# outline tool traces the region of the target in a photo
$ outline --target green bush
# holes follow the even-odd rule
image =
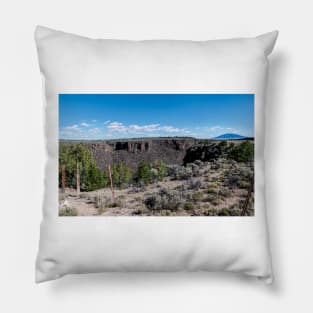
[[[120,162],[112,167],[112,174],[113,184],[117,187],[123,187],[128,186],[128,185],[132,178],[131,170],[127,167],[121,162]]]
[[[187,187],[189,190],[197,190],[201,188],[202,187],[202,183],[200,179],[194,178],[190,178],[192,179],[188,180]]]
[[[177,211],[182,203],[183,205],[182,195],[181,193],[175,190],[168,189],[162,188],[158,193],[150,195],[150,196],[146,198],[144,202],[145,202],[146,207],[151,210],[158,210],[158,211],[162,210]]]
[[[231,196],[231,192],[226,188],[223,188],[219,190],[218,194],[223,197],[227,198]]]
[[[86,169],[85,174],[82,185],[82,189],[86,191],[91,191],[96,190],[101,188],[105,188],[108,184],[108,179],[104,173],[94,165],[93,165]]]
[[[162,181],[164,178],[168,173],[168,169],[164,162],[160,160],[156,160],[158,161],[153,162],[152,167],[152,169],[155,169],[157,171],[156,174],[158,181]]]
[[[231,148],[228,154],[228,156],[229,158],[234,160],[238,162],[242,162],[253,161],[254,157],[254,144],[249,141],[245,141],[237,145],[234,145],[232,149]]]
[[[60,209],[59,212],[59,216],[77,216],[77,210],[74,208],[65,207],[65,208]]]
[[[151,183],[152,178],[151,169],[148,163],[144,160],[142,160],[139,165],[138,168],[136,177],[138,182],[145,185]]]
[[[194,206],[193,203],[194,202],[188,201],[184,204],[184,209],[187,210],[192,210]]]
[[[207,193],[210,194],[217,194],[218,193],[216,189],[215,188],[210,186],[209,188],[208,186]]]
[[[218,216],[239,216],[240,214],[239,208],[238,210],[235,206],[233,206],[229,208],[224,208],[220,209],[217,213]]]
[[[200,201],[203,197],[203,193],[201,192],[196,192],[192,194],[192,197],[193,201],[198,202],[196,201]]]

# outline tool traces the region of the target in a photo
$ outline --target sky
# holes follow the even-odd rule
[[[254,94],[248,94],[59,94],[59,139],[86,139],[90,140],[101,139],[133,138],[144,137],[175,136],[184,136],[200,138],[212,138],[227,133],[234,133],[250,137],[254,137]]]

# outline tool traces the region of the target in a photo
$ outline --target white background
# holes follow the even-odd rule
[[[312,201],[313,185],[312,178],[313,140],[312,78],[313,62],[313,25],[311,1],[262,0],[210,1],[160,0],[156,1],[140,0],[125,1],[39,0],[4,0],[0,5],[0,185],[1,208],[0,229],[0,298],[0,311],[5,312],[137,312],[241,312],[312,312],[313,244],[313,210]],[[271,287],[253,279],[227,274],[191,273],[161,274],[98,274],[67,277],[53,282],[34,285],[34,264],[38,243],[43,187],[43,174],[45,158],[43,128],[43,113],[41,84],[33,35],[34,28],[38,24],[91,37],[138,39],[154,39],[159,38],[204,40],[208,39],[256,35],[276,29],[281,32],[272,55],[267,107],[267,146],[266,150],[268,214],[274,267],[276,281]]]

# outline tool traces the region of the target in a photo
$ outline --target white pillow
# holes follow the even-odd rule
[[[277,31],[252,38],[206,41],[202,42],[190,41],[158,40],[137,41],[90,39],[38,26],[35,34],[46,101],[46,138],[48,157],[46,168],[45,191],[39,250],[36,265],[36,281],[41,282],[58,278],[67,274],[114,271],[227,271],[243,273],[264,279],[269,284],[272,280],[272,272],[266,219],[264,185],[264,105],[268,65],[268,59],[277,38]],[[236,160],[231,168],[229,160],[213,161],[202,157],[199,167],[208,172],[206,179],[210,184],[201,176],[182,181],[180,188],[186,190],[179,194],[185,198],[179,208],[153,207],[146,200],[150,193],[160,201],[160,190],[155,187],[154,194],[150,189],[159,183],[148,184],[142,202],[145,206],[138,214],[155,216],[135,216],[133,212],[120,217],[124,204],[119,204],[120,208],[111,208],[97,211],[95,197],[88,200],[95,208],[95,214],[105,216],[59,216],[59,211],[69,206],[63,198],[59,200],[59,146],[59,138],[72,139],[102,139],[124,137],[133,137],[181,135],[205,138],[238,131],[234,125],[217,123],[209,112],[207,130],[202,123],[197,130],[197,120],[202,121],[207,115],[191,115],[186,127],[181,126],[180,115],[187,111],[177,109],[177,121],[172,117],[173,123],[168,123],[165,114],[172,103],[164,104],[164,114],[159,115],[160,123],[140,121],[141,113],[135,103],[133,112],[139,111],[139,120],[131,120],[131,109],[128,123],[115,118],[120,108],[106,100],[106,94],[138,94],[161,94],[170,94],[174,97],[178,94],[206,95],[209,106],[212,94],[233,95],[250,94],[250,123],[239,125],[239,133],[254,138],[254,193],[248,200],[255,196],[254,210],[250,204],[250,216],[217,216],[222,210],[220,204],[210,209],[212,199],[200,201],[188,191],[188,184],[198,179],[204,182],[198,197],[206,197],[210,186],[217,192],[221,192],[221,183],[211,184],[214,176],[208,166],[227,167],[226,178],[221,177],[230,184],[230,169],[242,166]],[[64,114],[61,99],[63,94],[103,94],[104,104],[115,110],[114,119],[109,116],[79,116],[81,106],[70,105],[71,111],[59,117],[59,108]],[[241,215],[245,200],[244,195],[248,193],[247,186],[236,186],[228,188],[229,200],[221,195],[217,202],[233,201],[238,193],[238,204],[223,213]],[[125,162],[146,157],[140,145],[134,150],[127,148]],[[234,121],[239,122],[244,111],[232,106]],[[113,159],[118,157],[116,141],[106,142],[106,147],[114,151]],[[83,112],[96,112],[95,108],[86,97]],[[75,198],[75,190],[66,189],[65,197]],[[170,184],[172,178],[168,177],[159,185]],[[153,111],[150,120],[156,121],[158,114]],[[129,187],[127,191],[136,193],[137,187]],[[143,110],[154,108],[152,104],[147,103]],[[97,127],[90,128],[98,119],[102,119]],[[81,192],[80,197],[88,197],[88,192]],[[125,191],[116,189],[116,197]],[[110,185],[103,192],[110,195]],[[201,141],[194,141],[195,147],[201,145]],[[103,161],[105,170],[110,162]],[[190,216],[161,216],[169,214]],[[214,112],[220,109],[214,103]],[[219,142],[209,141],[205,146]],[[192,198],[185,207],[187,197]],[[125,114],[125,104],[120,114]],[[69,210],[62,213],[76,214]],[[176,160],[181,167],[182,159]],[[182,148],[185,153],[190,146]],[[207,108],[203,106],[203,112],[207,112]],[[71,113],[76,119],[71,121]],[[215,216],[205,216],[210,212]],[[164,158],[169,157],[166,151]]]

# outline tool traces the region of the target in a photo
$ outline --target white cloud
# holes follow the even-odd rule
[[[84,127],[89,127],[90,125],[88,123],[82,122],[80,125]]]
[[[104,122],[104,126],[105,125],[111,122],[111,120],[108,120]]]
[[[160,127],[160,130],[167,132],[168,132],[172,133],[186,131],[183,129],[178,128],[171,126],[162,126],[164,127]]]
[[[100,128],[92,128],[88,130],[89,133],[93,135],[96,135],[101,133],[101,132]]]
[[[75,124],[73,125],[71,125],[64,128],[65,130],[76,131],[80,131],[79,125]]]
[[[159,130],[159,124],[151,124],[149,125],[145,125],[141,126],[137,125],[131,125],[127,127],[127,131],[131,133],[151,132],[153,132]]]
[[[159,124],[137,125],[138,124],[126,125],[122,124],[124,123],[116,122],[112,122],[108,124],[107,128],[110,133],[115,133],[113,132],[119,133],[136,134],[157,133],[155,134],[164,133],[182,133],[187,134],[191,132],[187,130],[182,128],[178,128],[173,126],[162,126]]]
[[[98,120],[94,119],[90,122],[94,123],[97,122],[97,121]]]
[[[213,131],[222,129],[222,127],[218,125],[210,127],[209,126],[208,130]]]
[[[123,132],[127,132],[127,127],[122,124],[124,123],[116,122],[111,122],[107,127],[110,132],[119,132],[119,133]]]

